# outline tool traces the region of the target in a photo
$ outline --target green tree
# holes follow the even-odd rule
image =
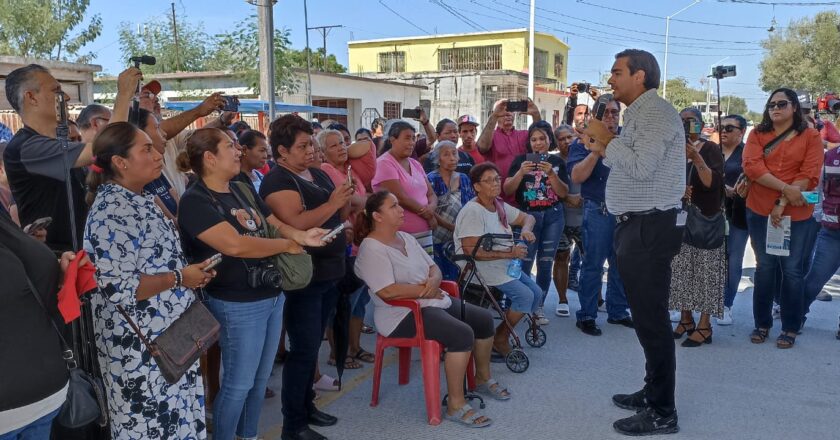
[[[748,111],[748,107],[745,99],[735,96],[721,96],[721,110],[727,114],[732,114],[745,115]]]
[[[319,71],[331,73],[346,73],[346,68],[338,62],[334,54],[327,55],[326,62],[326,68],[324,65],[324,48],[319,48],[310,54],[311,65],[312,71]],[[294,67],[305,68],[307,67],[307,52],[311,52],[309,49],[297,50],[291,49],[290,59]]]
[[[766,50],[766,54],[760,65],[761,72],[760,83],[765,92],[781,87],[805,90],[815,93],[836,90],[840,90],[840,14],[836,10],[817,13],[813,18],[805,18],[793,22],[782,32],[775,33],[761,43]]]
[[[201,71],[206,70],[207,59],[211,56],[214,51],[213,40],[206,34],[202,23],[192,24],[186,21],[186,17],[177,18],[178,43],[176,47],[171,15],[152,18],[139,25],[138,30],[133,29],[130,23],[121,23],[119,30],[119,41],[122,54],[127,64],[130,57],[142,55],[150,55],[156,57],[156,64],[152,66],[142,66],[143,71],[150,74],[184,71]]]
[[[667,100],[678,110],[691,106],[693,102],[706,101],[706,92],[690,87],[687,80],[682,77],[668,79],[667,86]],[[661,96],[662,91],[661,87],[658,91]]]
[[[94,53],[80,54],[81,49],[87,44],[95,40],[101,33],[102,27],[101,16],[97,14],[91,16],[89,21],[85,24],[85,13],[91,0],[0,0],[0,53],[11,55],[87,63],[95,57]]]

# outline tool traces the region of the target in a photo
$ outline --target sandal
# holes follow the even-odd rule
[[[313,389],[323,391],[338,391],[339,389],[338,383],[337,379],[335,379],[325,374],[322,374],[321,378],[313,384]]]
[[[510,392],[504,387],[499,384],[496,380],[491,378],[487,382],[477,385],[473,391],[478,394],[500,401],[505,401],[510,400],[511,396]]]
[[[362,333],[367,334],[373,334],[375,333],[375,329],[372,327],[367,325],[363,325],[361,331]]]
[[[685,334],[689,334],[689,335],[695,331],[696,325],[694,320],[687,322],[680,321],[676,328],[674,329],[673,334],[674,339],[681,339]]]
[[[701,336],[703,338],[699,341],[688,338],[682,342],[681,347],[698,347],[704,344],[712,344],[712,328],[698,328],[689,336],[691,336],[695,333]]]
[[[769,334],[769,329],[755,328],[750,335],[750,341],[755,344],[760,344],[765,342]]]
[[[451,416],[448,411],[444,413],[444,417],[447,419],[472,428],[482,428],[488,426],[492,423],[492,420],[485,416],[475,411],[469,404],[466,404],[456,411]],[[483,421],[478,422],[479,419],[483,419]]]
[[[354,358],[366,363],[374,363],[375,361],[375,355],[365,350],[360,348],[358,352],[355,354]]]
[[[796,337],[794,332],[792,336],[791,333],[786,333],[782,332],[777,338],[776,343],[777,348],[782,349],[788,349],[794,347]]]
[[[348,356],[345,361],[344,366],[345,369],[350,370],[359,369],[363,368],[363,365],[355,360],[352,356]],[[328,359],[327,364],[335,367],[336,363],[335,359]]]

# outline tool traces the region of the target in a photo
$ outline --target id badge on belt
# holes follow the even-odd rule
[[[678,212],[678,213],[676,217],[676,226],[680,227],[684,227],[686,225],[688,214],[688,212],[682,209]]]

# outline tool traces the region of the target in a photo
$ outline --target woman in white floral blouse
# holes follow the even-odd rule
[[[89,177],[90,190],[95,194],[84,232],[84,247],[97,269],[98,293],[92,296],[97,351],[106,389],[113,439],[206,439],[203,387],[197,362],[176,384],[169,385],[164,379],[151,355],[115,307],[120,304],[150,339],[157,337],[179,317],[195,299],[192,289],[203,287],[216,273],[201,271],[207,262],[187,266],[176,229],[153,201],[153,196],[142,192],[144,186],[160,176],[163,165],[161,154],[155,150],[149,137],[131,124],[122,122],[109,125],[94,141],[93,152],[96,158]]]

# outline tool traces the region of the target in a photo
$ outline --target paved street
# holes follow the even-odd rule
[[[523,374],[512,373],[501,363],[491,367],[496,378],[511,389],[515,397],[510,402],[489,402],[485,412],[495,423],[486,429],[471,429],[446,421],[436,427],[427,425],[423,399],[421,370],[416,351],[409,385],[398,387],[394,351],[386,352],[390,362],[384,369],[379,408],[370,408],[372,364],[361,369],[347,372],[345,390],[339,393],[323,393],[318,405],[340,418],[339,425],[319,430],[331,439],[518,439],[525,438],[568,439],[624,439],[612,430],[612,421],[632,414],[613,406],[609,397],[616,392],[634,392],[642,386],[643,356],[632,329],[607,324],[604,313],[598,319],[604,333],[601,337],[586,336],[574,327],[574,318],[555,318],[552,307],[546,345],[539,349],[525,347],[532,366]],[[840,342],[834,338],[840,311],[840,276],[835,276],[828,290],[834,294],[834,302],[816,302],[804,333],[791,350],[777,350],[774,341],[779,332],[778,321],[765,345],[752,345],[747,338],[752,328],[751,309],[752,289],[747,277],[752,271],[748,269],[734,307],[735,324],[728,327],[714,326],[714,343],[698,348],[677,347],[678,367],[677,398],[681,432],[668,438],[693,439],[840,439]],[[278,392],[278,397],[266,401],[261,420],[262,431],[267,439],[279,439],[282,424],[279,367],[269,384]],[[322,352],[321,371],[334,375],[334,368],[325,366],[326,352]],[[374,348],[374,338],[366,336],[362,345],[371,352]],[[572,311],[577,308],[577,296],[570,291]],[[547,304],[556,304],[556,292],[551,292]],[[745,266],[755,266],[748,254]]]

